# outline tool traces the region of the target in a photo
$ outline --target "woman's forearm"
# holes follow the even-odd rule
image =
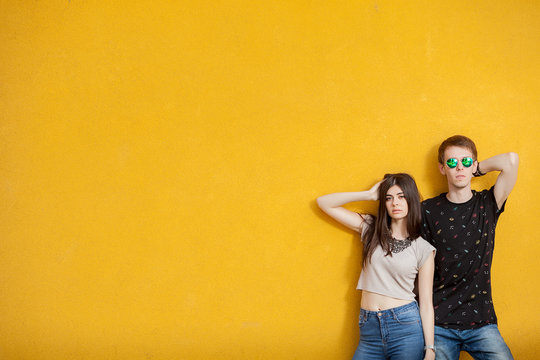
[[[378,200],[378,191],[381,181],[379,181],[371,188],[369,190],[357,192],[342,192],[325,195],[317,198],[317,202],[320,208],[324,210],[341,206],[350,202],[359,201],[370,200],[374,201]]]
[[[432,303],[427,303],[423,304],[420,304],[420,314],[421,318],[424,337],[425,344],[426,346],[434,344],[434,312]],[[428,351],[432,351],[434,350],[426,350],[426,356]]]
[[[356,201],[373,200],[377,200],[377,196],[371,192],[371,189],[366,191],[354,192],[343,192],[330,194],[321,196],[322,197],[317,198],[317,203],[321,209],[338,207],[348,203]]]

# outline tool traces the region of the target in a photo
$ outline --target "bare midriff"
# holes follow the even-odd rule
[[[397,307],[405,305],[412,302],[411,300],[398,299],[375,293],[363,290],[362,293],[361,308],[370,311],[379,311]]]

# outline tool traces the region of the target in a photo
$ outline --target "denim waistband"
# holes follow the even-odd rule
[[[360,310],[360,315],[366,319],[371,316],[383,318],[391,318],[395,317],[395,314],[403,313],[412,309],[418,309],[418,305],[416,301],[412,301],[412,302],[398,307],[392,308],[385,310],[375,311],[371,311],[363,309]]]

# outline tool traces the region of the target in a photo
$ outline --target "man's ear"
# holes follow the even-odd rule
[[[477,172],[475,171],[477,171],[479,162],[476,159],[473,164],[472,174],[473,172],[473,174]]]
[[[439,166],[439,170],[441,174],[446,176],[445,169],[444,170],[444,165],[439,163],[438,166]]]

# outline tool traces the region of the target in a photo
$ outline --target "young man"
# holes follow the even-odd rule
[[[491,268],[497,219],[504,210],[506,200],[516,183],[519,159],[517,153],[504,153],[478,162],[476,146],[473,141],[464,136],[456,135],[447,139],[440,145],[438,157],[440,173],[447,177],[448,192],[422,202],[423,231],[422,236],[436,247],[434,283],[435,333],[435,347],[437,360],[444,359],[458,360],[460,351],[466,351],[476,359],[513,359],[511,352],[499,332],[491,294]],[[494,186],[480,192],[471,189],[471,180],[473,176],[480,176],[492,171],[500,171]]]

